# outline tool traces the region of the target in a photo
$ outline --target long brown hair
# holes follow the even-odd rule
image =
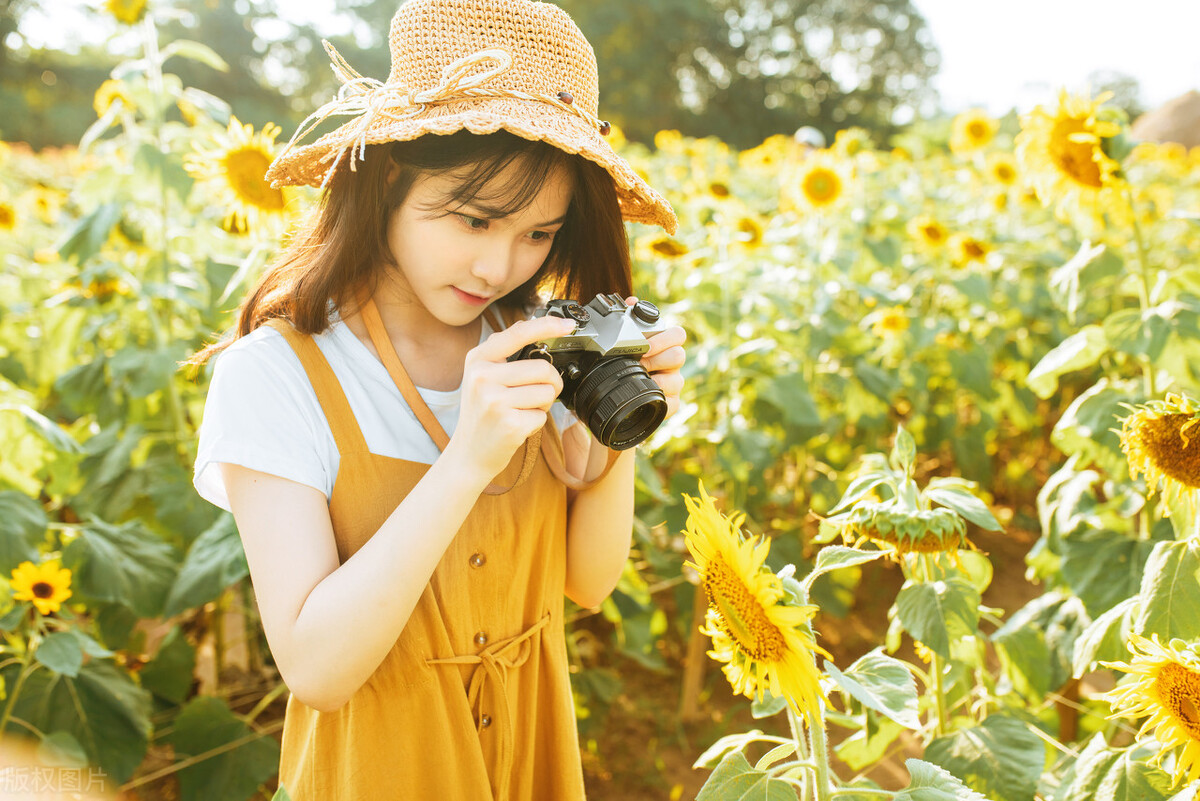
[[[353,309],[358,296],[374,294],[382,269],[396,266],[387,242],[388,221],[421,175],[450,175],[459,179],[445,200],[456,204],[469,203],[508,165],[515,165],[514,180],[504,198],[487,198],[486,206],[500,215],[514,214],[528,206],[536,197],[547,177],[562,168],[573,187],[567,215],[541,268],[529,281],[496,302],[515,309],[538,303],[540,292],[587,302],[597,293],[615,292],[624,297],[632,293],[631,267],[627,237],[612,178],[600,165],[540,141],[526,140],[503,130],[480,136],[464,130],[448,136],[428,135],[410,141],[367,145],[365,157],[351,172],[347,158],[339,164],[317,206],[278,259],[265,272],[240,305],[234,335],[204,347],[187,362],[198,367],[240,337],[244,337],[273,317],[286,318],[302,334],[316,334],[329,327],[328,306],[330,300],[345,314]],[[398,176],[389,186],[388,177],[393,162],[401,168]]]

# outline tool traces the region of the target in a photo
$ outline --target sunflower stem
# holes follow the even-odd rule
[[[8,699],[0,719],[0,739],[3,738],[17,698],[28,676],[36,669],[36,664],[31,668],[34,653],[36,649],[31,642],[26,644],[26,649],[21,662],[20,672]]]
[[[1135,251],[1139,268],[1139,298],[1143,319],[1151,307],[1151,287],[1148,254],[1137,217],[1131,190],[1127,185],[1123,194],[1129,209],[1134,237]],[[1152,398],[1157,395],[1156,385],[1153,366],[1148,359],[1142,363],[1145,388],[1148,397]]]
[[[814,766],[814,801],[831,801],[834,789],[830,778],[829,751],[826,737],[823,701],[818,701],[813,709],[806,711],[807,724],[811,755]],[[793,722],[793,731],[797,729],[796,722]],[[789,709],[789,716],[796,714]]]

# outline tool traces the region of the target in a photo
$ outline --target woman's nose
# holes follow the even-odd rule
[[[472,270],[473,275],[494,288],[504,284],[512,268],[513,255],[512,250],[506,243],[494,242],[482,249],[476,256]]]

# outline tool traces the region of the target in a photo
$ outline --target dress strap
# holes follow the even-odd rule
[[[443,452],[450,441],[443,427],[424,401],[405,369],[387,333],[373,297],[368,297],[360,304],[360,311],[375,349],[402,396],[438,449]],[[484,493],[490,495],[505,494],[524,482],[533,470],[539,449],[540,431],[535,433],[523,443],[524,451],[520,473],[512,485],[504,487],[493,482],[485,488]]]
[[[311,336],[301,334],[287,321],[281,318],[271,318],[264,323],[280,332],[296,354],[304,368],[333,434],[340,455],[367,450],[366,442],[342,387],[328,361]]]

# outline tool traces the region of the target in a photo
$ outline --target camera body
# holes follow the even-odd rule
[[[554,299],[534,312],[534,317],[553,316],[572,320],[577,326],[570,334],[529,344],[509,360],[539,358],[550,361],[563,378],[563,389],[559,398],[567,408],[573,410],[603,444],[615,450],[623,450],[641,442],[656,430],[666,416],[666,397],[640,364],[640,357],[649,350],[648,336],[666,330],[658,309],[653,303],[643,300],[629,307],[618,293],[597,294],[586,306],[569,299]]]

